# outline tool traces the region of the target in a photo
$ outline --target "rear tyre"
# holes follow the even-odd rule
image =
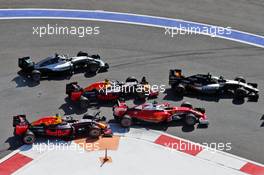
[[[185,92],[185,90],[184,86],[180,85],[176,86],[173,88],[177,96],[178,95],[183,96]]]
[[[92,128],[89,132],[89,137],[94,138],[98,138],[101,134],[101,130],[98,128]]]
[[[29,131],[27,131],[23,136],[22,140],[24,144],[33,144],[35,141],[36,140],[35,135],[33,132]]]
[[[240,76],[237,77],[233,80],[238,81],[244,83],[246,83],[246,81],[244,77]]]
[[[192,114],[186,114],[185,119],[185,124],[189,126],[194,126],[196,124],[197,120],[197,118]]]
[[[132,124],[132,118],[130,116],[126,115],[123,117],[122,118],[120,121],[121,126],[127,128],[131,126]]]
[[[32,76],[31,74],[33,81],[38,82],[40,81],[41,77],[41,73],[39,71],[36,70],[32,71]]]
[[[184,107],[193,108],[192,104],[188,102],[183,102],[181,105],[181,107]]]
[[[81,96],[80,99],[80,105],[81,109],[87,109],[89,107],[90,103],[89,104],[89,99],[83,96]]]

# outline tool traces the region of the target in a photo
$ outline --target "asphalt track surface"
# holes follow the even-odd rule
[[[206,129],[187,128],[180,125],[168,127],[160,126],[155,128],[183,138],[202,143],[225,143],[232,142],[232,149],[230,153],[259,162],[264,163],[264,140],[262,123],[261,119],[264,112],[263,105],[263,89],[264,81],[263,60],[264,50],[256,47],[206,36],[182,36],[171,38],[164,35],[164,29],[140,26],[87,21],[57,20],[5,20],[0,23],[1,41],[0,53],[1,57],[0,76],[1,115],[0,122],[1,143],[7,142],[1,146],[3,150],[10,144],[15,147],[17,143],[11,136],[12,131],[11,116],[20,113],[26,113],[30,121],[44,115],[59,113],[67,115],[79,116],[87,111],[82,111],[76,106],[68,104],[64,93],[66,82],[77,81],[83,86],[95,81],[107,78],[112,79],[123,80],[127,77],[132,75],[140,78],[144,75],[148,78],[149,82],[168,85],[168,70],[172,68],[182,68],[185,74],[190,74],[211,72],[228,78],[232,78],[238,75],[243,75],[250,82],[257,82],[261,91],[259,103],[250,102],[238,103],[231,99],[201,98],[186,97],[182,99],[192,102],[195,106],[202,106],[206,108],[210,121],[210,126]],[[238,29],[259,34],[263,33],[264,28],[262,19],[263,15],[261,0],[250,4],[245,1],[229,2],[204,3],[204,6],[195,8],[192,2],[151,2],[146,1],[135,3],[127,1],[113,2],[111,7],[104,2],[92,2],[86,5],[84,1],[63,3],[54,1],[36,2],[32,4],[11,2],[1,2],[0,8],[30,7],[94,9],[129,12],[179,18],[225,26],[231,26]],[[44,80],[39,85],[35,85],[31,82],[18,76],[17,57],[30,55],[37,60],[55,52],[75,55],[80,49],[92,53],[99,53],[110,65],[109,72],[88,78],[81,74],[75,75],[70,79],[58,79]],[[81,26],[85,25],[100,26],[101,35],[82,38],[70,36],[56,36],[40,38],[32,34],[32,27],[49,24],[68,26]],[[178,106],[182,100],[165,93],[160,95],[158,101],[169,101]],[[110,119],[112,118],[110,107],[101,107],[102,113]],[[205,6],[211,7],[206,11],[198,10]],[[237,13],[231,17],[226,15],[232,11]],[[203,1],[196,1],[195,5],[202,4]],[[0,155],[6,155],[7,150]]]

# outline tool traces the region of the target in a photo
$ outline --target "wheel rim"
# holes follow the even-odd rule
[[[195,123],[195,118],[193,117],[188,117],[186,121],[187,124],[190,125],[194,125]]]
[[[82,101],[81,104],[81,108],[87,108],[89,105],[88,101]]]
[[[34,76],[33,74],[33,79],[37,81],[40,79],[40,75],[39,74],[35,74]]]
[[[96,129],[94,129],[90,131],[90,136],[94,137],[98,137],[100,135],[100,131]]]
[[[26,136],[24,139],[25,143],[32,143],[34,140],[35,139],[31,136]]]

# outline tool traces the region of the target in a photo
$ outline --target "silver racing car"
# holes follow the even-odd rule
[[[103,72],[108,70],[109,66],[108,64],[101,60],[100,56],[98,55],[89,55],[86,53],[81,51],[74,57],[69,57],[65,55],[63,55],[55,54],[54,56],[46,58],[37,63],[33,62],[30,57],[26,57],[20,58],[18,60],[18,64],[23,74],[28,76],[34,80],[35,81],[40,81],[41,77],[47,77],[51,75],[71,75],[77,72],[84,71],[92,74],[96,74],[98,72]]]
[[[253,101],[257,101],[259,97],[259,90],[257,89],[257,85],[256,83],[252,83],[246,82],[245,78],[244,78],[240,76],[232,80],[230,79],[225,79],[225,78],[221,76],[219,77],[211,75],[210,73],[206,74],[198,74],[186,77],[182,75],[182,71],[180,69],[176,69],[174,70],[170,70],[169,79],[169,85],[170,83],[172,89],[176,94],[181,95],[192,92],[192,93],[211,94],[224,94],[228,92],[232,92],[234,96],[235,99],[242,99],[246,97]]]

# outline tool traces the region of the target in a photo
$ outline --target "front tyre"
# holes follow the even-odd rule
[[[238,81],[244,83],[246,83],[246,81],[244,77],[240,76],[237,77],[233,80]]]
[[[192,104],[188,102],[183,102],[181,105],[181,107],[193,108]]]
[[[197,118],[192,114],[186,114],[185,119],[185,124],[189,126],[194,126],[196,124],[197,120]]]
[[[77,53],[77,57],[82,56],[88,56],[88,53],[81,51],[80,51]]]
[[[98,64],[92,63],[90,64],[88,64],[87,72],[92,74],[96,74],[99,69],[100,69]]]
[[[244,99],[242,98],[246,97],[247,93],[247,91],[241,88],[237,88],[234,93],[234,98],[237,99]]]
[[[127,128],[131,126],[132,124],[132,118],[130,116],[126,115],[123,117],[122,118],[120,121],[121,126],[125,128]]]

